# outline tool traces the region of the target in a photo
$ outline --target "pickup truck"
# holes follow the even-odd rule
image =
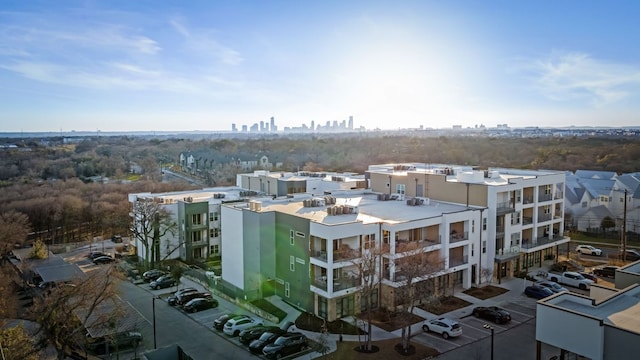
[[[579,288],[580,289],[587,290],[594,282],[591,280],[584,277],[578,273],[574,272],[567,271],[560,273],[554,273],[538,272],[538,277],[546,279],[561,284]]]

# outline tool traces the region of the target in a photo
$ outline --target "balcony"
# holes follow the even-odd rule
[[[551,201],[553,199],[553,195],[551,194],[540,194],[538,197],[538,202],[542,202]]]
[[[551,220],[552,216],[551,214],[539,214],[538,217],[538,222],[542,222]]]
[[[452,232],[450,235],[450,243],[454,243],[467,240],[469,239],[468,232],[464,231],[466,232]]]
[[[497,204],[497,208],[496,209],[497,215],[503,215],[509,213],[515,212],[515,207],[514,209],[513,204],[510,200],[506,202],[502,202]]]
[[[334,279],[333,281],[332,292],[336,292],[352,288],[357,287],[361,285],[357,277],[352,277],[348,278]],[[329,291],[328,284],[327,280],[325,276],[321,276],[314,279],[313,286],[327,292]]]
[[[343,245],[339,250],[335,250],[333,253],[333,262],[337,262],[356,259],[360,257],[361,257],[361,253],[358,249],[353,249],[345,245]]]
[[[440,244],[440,239],[437,240],[433,239],[425,239],[417,241],[412,241],[404,239],[396,240],[395,249],[395,253],[399,253],[407,251],[418,248],[422,248],[435,245]]]
[[[523,225],[529,225],[533,223],[533,218],[531,217],[524,217],[523,215],[522,221]]]
[[[559,241],[562,243],[568,242],[571,239],[561,235],[554,235],[551,237],[543,236],[545,237],[539,237],[532,241],[528,239],[523,239],[521,247],[525,249],[530,249],[546,245],[555,243]],[[567,241],[561,241],[565,239]],[[557,243],[553,245],[558,245]]]
[[[455,267],[457,266],[464,265],[468,263],[468,256],[464,255],[466,256],[458,256],[450,257],[449,260],[449,268]]]
[[[496,226],[496,236],[502,235],[503,236],[505,231],[505,227],[503,226]]]
[[[524,196],[523,199],[523,204],[532,204],[533,202],[533,196]]]
[[[557,191],[554,196],[555,201],[556,200],[559,200],[564,198],[564,196],[562,191]]]
[[[322,251],[316,251],[312,253],[311,257],[314,258],[318,259],[324,262],[327,262],[327,252],[324,250],[320,250]]]

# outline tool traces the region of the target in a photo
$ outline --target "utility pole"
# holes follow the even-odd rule
[[[625,189],[624,194],[623,218],[622,231],[621,239],[622,245],[622,260],[625,261],[626,259],[626,237],[627,209],[627,189]]]

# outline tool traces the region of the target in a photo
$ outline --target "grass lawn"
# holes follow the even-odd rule
[[[420,344],[414,341],[410,343],[415,349],[415,353],[408,355],[403,355],[395,350],[396,345],[402,341],[398,338],[378,341],[373,341],[372,345],[377,346],[379,351],[372,353],[364,353],[354,350],[361,345],[357,342],[337,342],[337,351],[316,358],[316,359],[327,360],[357,359],[376,360],[402,359],[409,360],[421,360],[439,355],[438,351],[432,348]]]
[[[417,306],[421,309],[434,314],[439,315],[462,308],[471,305],[471,303],[465,300],[458,298],[454,296],[447,296],[441,298],[437,301],[432,302],[428,304],[421,305]]]
[[[419,316],[414,314],[398,313],[394,313],[387,311],[382,310],[378,310],[373,312],[372,317],[372,324],[380,328],[390,332],[400,329],[408,323],[414,324],[425,320]],[[359,319],[367,321],[367,314],[363,313],[358,315]]]

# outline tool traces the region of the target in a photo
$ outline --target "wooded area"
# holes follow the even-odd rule
[[[17,148],[1,150],[0,162],[0,213],[13,212],[26,215],[33,237],[53,243],[61,243],[88,239],[93,236],[108,236],[128,233],[131,223],[127,194],[138,192],[159,192],[181,190],[193,187],[182,183],[161,183],[161,168],[177,164],[180,153],[188,151],[212,151],[230,160],[242,156],[260,156],[266,154],[273,163],[282,161],[284,171],[308,170],[313,171],[342,171],[363,173],[369,164],[399,162],[444,163],[494,167],[565,170],[573,171],[577,169],[602,170],[624,173],[634,172],[640,168],[640,140],[627,138],[539,138],[433,137],[376,135],[367,133],[344,135],[269,136],[249,138],[217,138],[194,140],[183,138],[99,137],[68,143],[61,138],[43,139],[2,139],[0,143],[17,145]],[[220,165],[215,186],[233,185],[238,167]],[[15,239],[2,239],[11,243]]]

